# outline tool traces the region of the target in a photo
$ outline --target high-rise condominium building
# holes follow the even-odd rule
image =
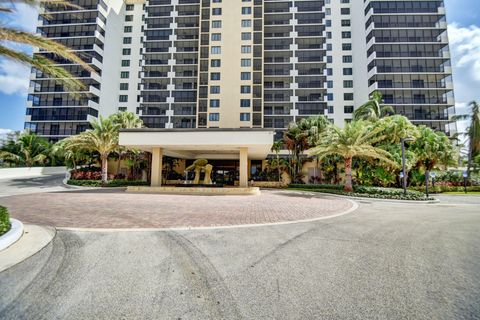
[[[33,71],[25,126],[40,135],[54,140],[86,130],[90,119],[124,110],[137,113],[149,128],[271,128],[280,133],[290,122],[316,115],[325,115],[339,126],[350,119],[355,108],[364,103],[374,90],[382,92],[386,104],[393,106],[396,112],[406,116],[414,122],[448,132],[455,130],[451,117],[454,109],[453,92],[444,2],[436,0],[378,0],[126,0],[74,0],[80,7],[48,7],[39,15],[38,33],[70,47],[96,70],[96,74],[87,72],[77,65],[43,51],[36,52],[62,65],[87,85],[86,91],[72,95],[47,75]]]

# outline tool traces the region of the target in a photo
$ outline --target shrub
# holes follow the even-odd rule
[[[76,170],[71,172],[71,179],[76,180],[101,180],[101,172],[96,170]]]
[[[319,189],[338,190],[343,190],[343,186],[339,185],[318,184],[291,184],[290,183],[289,188],[296,189],[296,188],[303,189]]]
[[[123,179],[115,180],[109,180],[105,186],[102,186],[102,184],[101,180],[81,180],[71,179],[66,182],[70,185],[89,187],[113,187],[136,186],[140,186],[149,185],[148,182],[144,181],[135,180],[131,181]]]
[[[433,198],[426,198],[422,192],[408,190],[406,197],[403,193],[403,189],[384,188],[376,187],[354,186],[354,192],[343,192],[343,186],[339,185],[290,185],[289,188],[293,189],[317,192],[321,192],[355,197],[374,198],[382,199],[405,200],[414,200],[418,201],[433,200]]]
[[[0,236],[9,231],[11,226],[10,221],[9,214],[7,208],[0,206]]]

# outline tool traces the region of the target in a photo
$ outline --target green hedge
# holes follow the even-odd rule
[[[109,180],[106,185],[102,185],[102,182],[99,180],[75,180],[71,179],[66,182],[70,185],[89,187],[114,187],[137,186],[144,186],[149,185],[149,183],[144,181],[133,180],[131,181],[123,179],[113,180]]]
[[[343,190],[343,186],[339,185],[316,184],[315,184],[290,184],[288,187],[292,189],[310,189],[308,190],[317,189],[338,190]]]
[[[433,198],[426,198],[422,192],[408,190],[406,197],[403,193],[403,189],[383,188],[375,187],[355,186],[353,192],[347,192],[343,191],[343,186],[335,185],[290,185],[289,187],[290,189],[307,191],[319,192],[350,196],[354,197],[375,198],[381,199],[404,200],[411,200],[420,201],[433,200]]]
[[[7,208],[0,206],[0,236],[9,231],[11,226],[10,221],[9,214]]]
[[[433,193],[454,192],[464,192],[464,187],[462,186],[441,186],[435,185],[435,187],[429,186],[429,192]],[[467,186],[467,192],[480,192],[480,186]],[[413,190],[423,192],[425,191],[425,186],[420,186],[422,187],[413,187],[408,189]]]

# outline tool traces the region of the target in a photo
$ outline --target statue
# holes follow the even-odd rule
[[[204,184],[212,184],[211,175],[211,174],[213,167],[211,164],[208,164],[208,160],[204,159],[198,159],[194,161],[192,165],[191,165],[185,169],[186,172],[194,170],[195,172],[195,177],[193,183],[194,184],[199,184],[200,180],[200,175],[203,170],[205,174],[203,185]]]

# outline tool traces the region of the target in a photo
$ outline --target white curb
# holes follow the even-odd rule
[[[0,237],[0,251],[1,251],[7,248],[13,244],[17,241],[22,237],[24,231],[24,227],[22,223],[18,220],[14,219],[10,219],[11,224],[11,228],[8,232],[1,236]]]

